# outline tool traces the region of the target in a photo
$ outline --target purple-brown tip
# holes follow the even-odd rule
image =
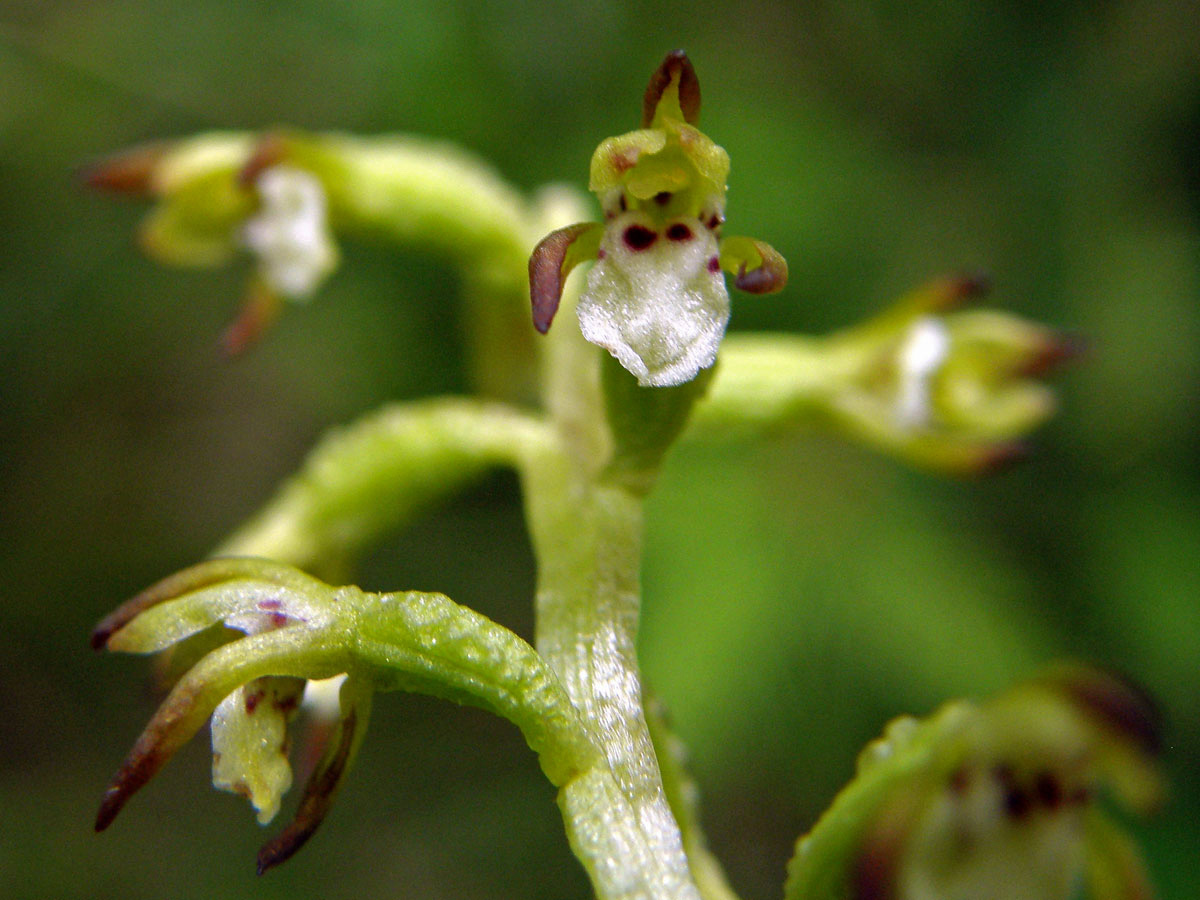
[[[78,175],[80,182],[88,187],[133,196],[147,196],[154,192],[154,174],[163,157],[169,151],[169,144],[157,142],[135,147],[80,168]]]
[[[967,302],[985,296],[992,288],[992,280],[989,273],[981,271],[960,273],[946,278],[936,284],[929,311],[941,311],[955,308]]]
[[[257,872],[260,876],[270,869],[287,861],[310,839],[322,822],[330,809],[341,781],[349,765],[357,726],[357,714],[352,710],[342,721],[337,747],[326,764],[318,766],[309,780],[294,819],[281,833],[263,845],[257,855]]]
[[[1020,368],[1020,374],[1028,377],[1037,378],[1047,376],[1065,364],[1087,353],[1089,348],[1086,340],[1082,336],[1065,333],[1056,333],[1046,341],[1044,345],[1030,356]]]
[[[745,292],[759,295],[776,293],[785,287],[788,279],[788,266],[786,260],[772,246],[756,240],[754,243],[762,259],[762,264],[748,272],[744,264],[740,266],[735,276],[734,285],[739,289]]]
[[[1162,715],[1155,700],[1144,688],[1127,678],[1113,673],[1079,665],[1050,676],[1050,681],[1064,691],[1070,699],[1088,714],[1111,730],[1133,743],[1149,756],[1158,756],[1162,747]]]
[[[694,69],[685,51],[677,49],[668,53],[658,68],[651,77],[644,95],[643,104],[642,127],[649,127],[652,123],[659,103],[665,91],[675,79],[678,79],[678,95],[681,109],[687,123],[694,125],[698,122],[701,99],[699,82]]]
[[[579,223],[555,231],[543,238],[532,252],[529,262],[529,277],[533,324],[539,333],[546,334],[558,310],[566,277],[570,270],[570,265],[565,265],[571,244],[583,233],[595,227],[593,223]]]
[[[95,832],[102,832],[110,825],[133,794],[152,778],[166,761],[162,754],[154,751],[140,752],[140,741],[107,787],[95,821]]]
[[[254,185],[261,173],[284,160],[288,153],[288,146],[287,141],[282,135],[269,133],[262,137],[256,145],[250,157],[240,170],[237,177],[238,183],[242,188],[249,188]]]
[[[221,346],[226,355],[231,358],[239,356],[255,345],[277,320],[283,305],[281,298],[274,292],[259,278],[253,278],[248,289],[247,296],[235,319],[227,326],[221,337]]]
[[[1017,441],[1012,441],[988,447],[980,454],[972,473],[981,476],[992,476],[1003,472],[1029,458],[1032,453],[1032,448],[1028,443]]]

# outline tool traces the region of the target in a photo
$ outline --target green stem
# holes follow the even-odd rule
[[[494,467],[517,464],[524,455],[553,438],[553,431],[535,418],[503,405],[463,399],[444,398],[392,405],[327,435],[312,452],[301,471],[285,484],[267,506],[216,550],[217,556],[248,556],[269,558],[322,574],[337,573],[387,530],[398,528],[439,500],[456,492]]]
[[[598,896],[606,900],[621,898],[695,900],[700,897],[690,875],[679,829],[668,805],[644,713],[636,647],[640,599],[639,583],[642,522],[642,499],[626,488],[593,480],[579,461],[564,453],[545,457],[526,472],[527,515],[539,564],[537,649],[555,671],[582,718],[603,749],[607,766],[566,787],[560,798],[572,845],[592,876]]]

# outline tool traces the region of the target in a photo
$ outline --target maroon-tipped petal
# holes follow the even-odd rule
[[[533,323],[539,333],[546,334],[560,305],[564,282],[571,268],[564,265],[570,247],[581,234],[595,227],[595,223],[579,223],[555,231],[543,238],[532,252],[529,262],[529,276]]]
[[[656,110],[663,94],[674,80],[678,79],[678,93],[681,110],[687,123],[694,125],[698,122],[701,99],[699,82],[694,69],[685,51],[678,49],[668,53],[658,68],[651,77],[644,95],[643,104],[642,127],[648,127],[652,124]]]
[[[143,196],[152,194],[154,189],[154,173],[163,158],[170,148],[169,143],[157,142],[135,147],[94,163],[83,166],[79,171],[79,179],[86,186],[116,193]]]
[[[288,150],[287,141],[282,135],[268,133],[261,138],[254,148],[250,157],[238,173],[238,184],[244,188],[249,188],[256,182],[260,174],[265,170],[280,163],[287,156]]]
[[[257,871],[259,875],[291,858],[313,835],[329,811],[350,761],[357,724],[357,714],[352,710],[342,721],[339,739],[336,749],[328,759],[328,764],[317,768],[309,780],[294,819],[280,834],[263,845],[257,856]]]

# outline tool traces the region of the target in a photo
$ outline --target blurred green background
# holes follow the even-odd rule
[[[323,431],[387,400],[462,389],[450,269],[418,253],[347,245],[343,267],[310,306],[292,308],[260,348],[229,363],[216,340],[240,302],[246,268],[205,273],[162,269],[137,254],[130,237],[143,208],[83,193],[71,177],[78,164],[131,143],[221,126],[410,131],[446,137],[486,155],[517,185],[583,181],[595,143],[636,126],[644,80],[668,48],[686,47],[705,87],[704,127],[732,153],[730,228],[769,240],[791,261],[792,285],[778,298],[735,300],[734,328],[819,332],[854,322],[926,278],[965,267],[992,271],[996,305],[1085,334],[1092,353],[1059,380],[1063,409],[1027,463],[990,481],[945,482],[825,437],[677,451],[651,504],[645,575],[644,667],[691,747],[712,841],[746,900],[777,898],[791,846],[850,775],[855,752],[896,713],[929,711],[949,696],[989,694],[1059,656],[1088,657],[1131,674],[1153,690],[1166,711],[1173,804],[1142,834],[1163,897],[1192,897],[1200,821],[1200,482],[1196,404],[1200,387],[1200,39],[1195,2],[909,2],[489,3],[0,0],[0,896],[11,898],[390,897],[588,897],[587,883],[566,848],[552,792],[514,728],[480,713],[395,694],[381,700],[359,765],[320,835],[289,865],[256,880],[252,856],[264,834],[242,802],[209,789],[206,740],[195,741],[101,838],[90,831],[100,792],[153,707],[141,659],[94,657],[85,646],[90,625],[121,598],[203,555],[262,502]],[[362,572],[364,587],[441,589],[529,636],[532,568],[514,479],[499,476],[388,542]]]

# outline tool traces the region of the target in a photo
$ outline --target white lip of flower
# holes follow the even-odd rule
[[[336,264],[337,254],[328,229],[326,197],[320,181],[308,172],[287,166],[276,166],[263,171],[255,182],[262,204],[258,214],[247,221],[242,232],[242,241],[259,259],[261,276],[273,290],[291,299],[307,299]]]
[[[664,387],[686,383],[714,362],[730,315],[730,301],[718,261],[717,236],[696,217],[679,217],[659,225],[643,213],[632,209],[608,221],[595,265],[578,304],[578,316],[584,339],[609,351],[643,386]]]
[[[928,423],[932,415],[930,382],[949,354],[950,338],[944,323],[936,317],[924,316],[913,323],[904,339],[898,354],[898,387],[895,413],[900,424],[906,427],[917,427]]]

